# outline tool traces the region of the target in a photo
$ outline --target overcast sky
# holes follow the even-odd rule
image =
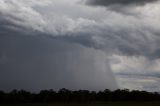
[[[0,90],[23,89],[36,91],[43,89],[51,89],[49,88],[57,89],[65,87],[71,89],[78,89],[101,90],[107,88],[113,90],[119,88],[123,88],[153,91],[160,91],[160,21],[160,1],[158,0],[0,0]]]

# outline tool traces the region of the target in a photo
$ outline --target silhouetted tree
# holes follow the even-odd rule
[[[36,102],[41,103],[47,103],[64,102],[66,103],[71,102],[93,102],[99,102],[118,101],[160,101],[160,95],[158,92],[154,92],[140,91],[136,90],[130,91],[127,89],[120,90],[120,89],[113,91],[111,91],[107,89],[106,90],[97,92],[93,91],[83,90],[73,91],[63,88],[57,92],[51,89],[52,90],[43,90],[36,94],[35,93],[31,93],[27,91],[23,90],[14,90],[8,93],[6,93],[2,91],[0,91],[0,104],[9,103],[32,103]]]

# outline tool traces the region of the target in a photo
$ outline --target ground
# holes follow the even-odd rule
[[[43,103],[45,104],[14,104],[10,105],[12,104],[8,105],[10,104],[6,105],[0,105],[1,106],[160,106],[160,102],[114,102],[110,103],[61,103],[53,104],[49,104]]]

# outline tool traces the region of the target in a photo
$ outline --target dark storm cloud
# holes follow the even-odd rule
[[[0,85],[1,85],[0,89],[7,91],[14,89],[24,89],[34,91],[38,91],[42,89],[58,89],[62,88],[75,89],[80,89],[101,90],[107,88],[112,90],[118,88],[116,82],[112,73],[109,67],[109,63],[106,62],[105,55],[103,52],[93,49],[87,48],[83,46],[61,40],[55,39],[42,34],[33,36],[30,35],[26,36],[21,33],[10,33],[9,35],[5,35],[1,34],[0,37]],[[4,29],[9,30],[10,29]]]
[[[70,42],[76,43],[82,45],[86,47],[93,48],[104,51],[108,54],[120,54],[128,56],[143,56],[150,60],[154,60],[160,58],[159,51],[160,53],[160,48],[158,47],[160,39],[158,38],[151,42],[143,33],[141,36],[141,32],[137,33],[134,34],[137,35],[135,34],[139,35],[137,37],[133,36],[131,36],[129,30],[126,30],[126,32],[121,31],[119,32],[111,32],[103,31],[102,30],[103,34],[102,36],[101,34],[97,36],[97,35],[94,36],[89,34],[82,34],[80,33],[75,36],[58,36],[53,38],[59,39]],[[155,50],[153,52],[152,49],[153,45],[155,48]],[[155,37],[154,34],[153,37]],[[157,35],[156,37],[158,37]],[[98,42],[97,40],[98,38]],[[109,34],[106,34],[107,33]],[[94,38],[95,37],[95,40]]]
[[[94,49],[88,48],[87,46],[83,46],[74,42],[68,41],[70,40],[57,38],[50,34],[45,34],[48,32],[43,32],[34,29],[35,23],[21,19],[19,16],[11,13],[5,14],[5,11],[0,10],[0,15],[2,12],[2,16],[0,18],[0,89],[7,91],[14,89],[24,89],[34,91],[38,91],[42,89],[59,89],[61,88],[76,89],[102,90],[107,88],[110,89],[117,89],[118,87],[110,68],[109,63],[107,63],[106,56],[104,52]],[[26,13],[29,18],[33,18],[31,13]],[[35,26],[39,28],[39,24],[37,22]],[[30,8],[28,10],[32,12]],[[24,14],[22,10],[22,14]]]
[[[105,6],[120,5],[124,5],[122,6],[129,5],[143,5],[147,3],[150,3],[158,1],[159,0],[86,0],[86,4],[97,6]]]
[[[133,17],[129,17],[121,15],[109,16],[113,18],[113,20],[106,17],[107,18],[105,23],[101,22],[96,22],[95,20],[85,19],[81,18],[76,20],[72,19],[72,17],[64,17],[58,16],[58,18],[53,15],[49,16],[49,17],[53,17],[53,20],[49,20],[48,16],[47,19],[48,20],[44,20],[43,14],[41,14],[32,8],[27,7],[24,9],[28,9],[29,12],[21,11],[17,11],[21,13],[17,14],[13,14],[12,12],[5,11],[0,10],[1,15],[0,20],[1,26],[0,24],[1,32],[0,30],[1,35],[6,35],[19,33],[19,31],[23,35],[39,35],[50,36],[51,38],[64,40],[65,41],[76,43],[82,45],[86,47],[98,49],[106,52],[109,54],[119,54],[119,53],[130,56],[144,56],[150,59],[154,59],[159,58],[159,52],[160,48],[158,47],[160,39],[158,33],[159,35],[159,30],[157,31],[154,25],[150,27],[150,22],[149,25],[145,25],[146,23],[139,24],[144,20],[134,19]],[[116,0],[118,1],[110,0],[98,0],[100,1],[92,0],[93,1],[88,1],[96,4],[96,2],[100,4],[110,4],[114,3],[125,4],[132,4],[136,2],[153,2],[154,0],[139,0],[134,1],[124,0]],[[26,14],[23,16],[29,16],[27,17],[29,18],[25,19],[18,14]],[[34,30],[39,28],[41,28],[42,25],[42,32],[43,30],[45,34],[41,34],[41,30]],[[39,19],[41,21],[35,21],[35,16],[39,16],[37,20]],[[67,28],[70,28],[71,26],[71,32],[68,32]],[[19,8],[14,10],[22,9],[21,5]],[[155,50],[152,50],[152,49],[154,45]],[[52,22],[56,22],[57,23],[52,23]],[[12,4],[10,5],[14,5],[16,4]],[[120,22],[124,22],[123,24]],[[152,40],[151,38],[150,36],[152,36]],[[107,3],[102,3],[105,2]],[[146,17],[141,17],[144,18]]]
[[[136,6],[137,7],[144,6],[147,4],[149,4],[154,3],[160,1],[158,0],[84,0],[86,5],[95,6],[104,7],[108,9],[109,10],[120,13],[124,15],[138,16],[137,15],[139,14],[138,11],[134,10]]]
[[[0,3],[0,75],[0,89],[9,90],[15,88],[19,88],[31,90],[49,89],[52,88],[58,89],[64,87],[72,89],[101,89],[106,88],[113,89],[117,88],[116,82],[112,73],[110,60],[109,58],[115,55],[126,56],[129,58],[135,57],[138,59],[141,57],[147,58],[148,61],[154,61],[160,58],[160,51],[159,44],[160,46],[159,27],[159,13],[154,11],[159,11],[158,4],[157,8],[150,11],[150,6],[144,9],[141,7],[139,11],[143,13],[138,17],[129,16],[111,11],[110,9],[115,9],[120,11],[120,8],[129,7],[132,5],[143,5],[147,3],[155,2],[157,0],[137,0],[133,1],[121,0],[88,0],[86,4],[107,7],[111,8],[107,10],[103,8],[92,8],[78,4],[66,5],[67,2],[61,3],[64,1],[48,0],[58,6],[38,7],[39,3],[44,3],[40,0],[35,0],[35,5],[30,6],[34,0],[27,0],[30,2],[19,0],[13,0],[10,2],[5,2],[5,0],[1,0]],[[125,76],[133,75],[132,73],[126,74],[128,72],[124,72]],[[146,71],[146,76],[151,76],[151,74]],[[152,74],[152,77],[158,78],[159,77]],[[126,61],[122,59],[125,64]],[[140,66],[138,64],[137,70]],[[151,13],[154,17],[150,16]],[[74,7],[75,11],[72,11]],[[145,70],[141,70],[142,73]]]

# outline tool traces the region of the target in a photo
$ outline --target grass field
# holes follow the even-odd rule
[[[112,103],[78,103],[80,104],[76,103],[70,103],[56,104],[45,104],[47,103],[41,104],[14,104],[10,105],[12,104],[8,105],[10,104],[6,105],[0,105],[1,106],[160,106],[160,102],[114,102]]]

